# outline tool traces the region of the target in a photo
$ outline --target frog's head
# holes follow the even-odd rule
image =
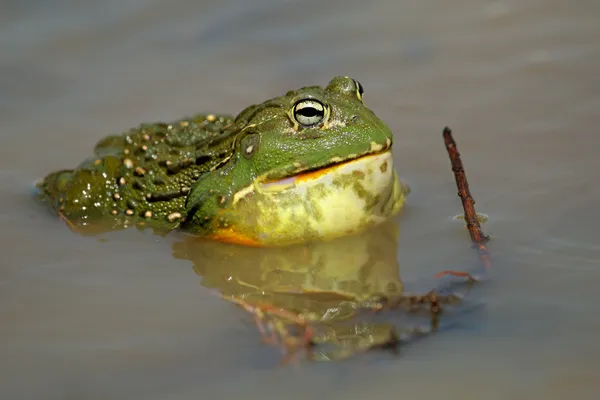
[[[363,86],[357,81],[347,77],[336,77],[324,88],[316,86],[302,88],[243,110],[225,134],[233,137],[231,154],[218,168],[202,176],[187,200],[188,227],[223,240],[256,244],[279,244],[339,236],[382,221],[400,209],[406,189],[398,181],[393,168],[391,156],[392,132],[363,102]]]
[[[326,88],[314,86],[288,92],[285,96],[275,98],[260,105],[249,107],[235,119],[243,124],[237,139],[236,151],[241,156],[238,165],[245,170],[246,176],[251,180],[258,178],[262,181],[275,180],[292,176],[305,171],[314,170],[358,158],[367,154],[377,153],[388,150],[391,146],[393,137],[390,128],[374,114],[363,102],[363,87],[358,81],[345,77],[337,77],[332,80]]]

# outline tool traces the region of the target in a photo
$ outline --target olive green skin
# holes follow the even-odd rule
[[[392,146],[392,131],[362,102],[362,88],[358,82],[348,77],[335,77],[325,88],[314,86],[302,88],[245,109],[234,119],[230,116],[200,115],[170,123],[144,124],[123,134],[105,137],[95,146],[95,155],[74,169],[50,173],[39,185],[43,196],[71,227],[81,229],[93,226],[102,226],[102,230],[124,228],[132,225],[147,226],[159,231],[167,231],[180,227],[200,235],[208,235],[228,224],[224,213],[231,204],[236,193],[256,181],[269,182],[386,150]],[[308,99],[315,100],[324,106],[324,118],[316,124],[303,125],[295,112],[295,106]]]

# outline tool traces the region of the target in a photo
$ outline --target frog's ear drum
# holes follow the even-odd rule
[[[241,141],[241,149],[243,156],[247,159],[251,159],[257,151],[259,147],[260,141],[260,135],[256,133],[252,133],[245,135]]]

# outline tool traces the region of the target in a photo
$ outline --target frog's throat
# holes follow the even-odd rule
[[[284,245],[317,240],[330,239],[356,233],[385,221],[399,212],[410,189],[404,184],[400,182],[394,168],[391,150],[380,153],[367,155],[353,160],[333,165],[317,170],[303,173],[273,182],[263,183],[257,181],[237,193],[231,206],[224,210],[220,216],[221,225],[213,230],[212,239],[247,245],[260,246]]]

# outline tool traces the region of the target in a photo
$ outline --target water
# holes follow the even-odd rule
[[[125,398],[164,399],[257,397],[268,398],[354,398],[403,396],[425,398],[595,398],[600,387],[599,298],[596,282],[600,276],[599,145],[600,71],[600,4],[595,1],[439,1],[204,1],[107,1],[95,5],[57,0],[53,2],[9,1],[0,5],[0,130],[3,142],[0,164],[2,261],[0,265],[0,397],[10,399]],[[189,260],[173,258],[172,245],[182,240],[178,235],[162,238],[130,230],[93,239],[75,235],[30,199],[31,182],[49,171],[78,164],[101,136],[122,131],[142,121],[169,120],[200,111],[234,113],[251,104],[303,85],[324,84],[334,75],[351,75],[365,85],[365,101],[394,129],[396,167],[413,189],[400,222],[399,260],[402,279],[407,290],[425,289],[435,284],[431,276],[440,269],[474,267],[475,258],[461,225],[451,218],[461,210],[440,134],[445,124],[453,127],[479,211],[488,214],[495,268],[490,280],[477,288],[469,300],[476,310],[457,314],[451,329],[402,349],[399,357],[377,352],[340,363],[277,368],[278,352],[261,344],[246,315],[205,288]]]

